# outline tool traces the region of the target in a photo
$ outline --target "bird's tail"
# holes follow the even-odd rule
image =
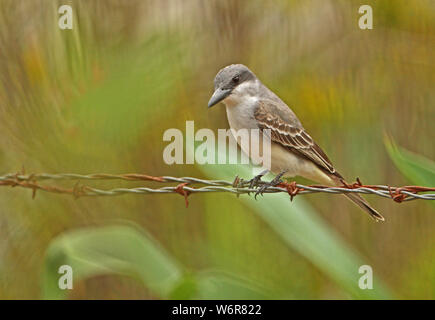
[[[372,218],[376,221],[385,221],[384,217],[378,212],[373,208],[370,205],[367,201],[362,198],[359,194],[353,193],[345,193],[344,195],[361,208],[368,213],[369,213]]]
[[[367,201],[358,194],[356,193],[344,193],[345,196],[369,214],[374,220],[378,222],[381,221],[385,221],[384,217],[378,212],[373,208],[370,205]],[[339,173],[336,172],[334,176],[330,178],[332,178],[336,185],[341,185],[342,187],[344,181],[342,177]]]

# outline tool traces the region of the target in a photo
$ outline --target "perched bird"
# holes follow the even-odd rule
[[[343,185],[343,177],[338,173],[325,153],[305,130],[301,123],[293,111],[275,94],[262,83],[251,70],[241,64],[234,64],[221,69],[217,74],[214,81],[214,92],[208,103],[209,108],[220,102],[225,104],[228,121],[231,128],[235,130],[245,129],[249,130],[259,129],[262,134],[268,134],[271,142],[271,171],[279,176],[273,180],[275,185],[280,182],[279,177],[289,177],[300,176],[319,183],[335,186]],[[384,221],[383,216],[370,206],[368,202],[356,193],[346,193],[345,196],[367,212],[377,221]]]

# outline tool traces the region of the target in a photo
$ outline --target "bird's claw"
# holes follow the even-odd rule
[[[281,178],[285,173],[287,171],[284,171],[279,174],[271,181],[267,183],[264,183],[260,186],[259,187],[254,196],[255,200],[259,194],[263,196],[263,194],[268,188],[277,186],[278,185],[283,182],[281,179]]]
[[[259,187],[259,182],[261,182],[261,179],[263,175],[260,175],[262,174],[256,176],[247,182],[249,182],[249,188],[252,189],[256,187]]]
[[[261,178],[268,173],[268,170],[265,170],[251,179],[252,180],[247,181],[249,184],[249,188],[252,189],[260,186]]]

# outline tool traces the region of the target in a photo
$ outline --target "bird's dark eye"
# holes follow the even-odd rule
[[[240,81],[240,77],[238,76],[236,76],[232,78],[232,82],[234,83],[238,83]]]

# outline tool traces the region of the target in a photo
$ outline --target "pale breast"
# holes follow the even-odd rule
[[[231,100],[226,101],[226,107],[227,117],[230,127],[231,128],[236,130],[245,129],[258,129],[257,121],[254,117],[254,113],[256,108],[257,99],[253,98],[248,98],[245,102],[233,105]]]

